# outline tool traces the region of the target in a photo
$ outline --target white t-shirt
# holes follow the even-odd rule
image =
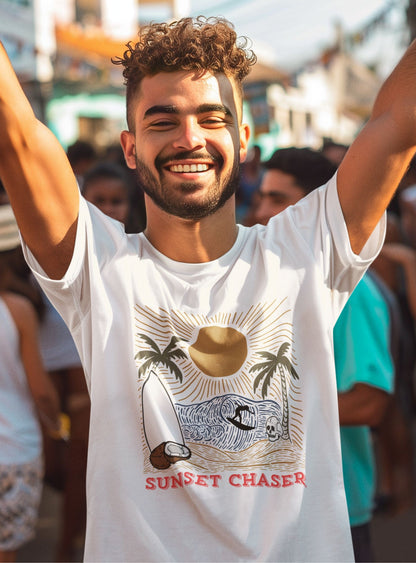
[[[86,561],[353,561],[342,475],[332,333],[335,321],[350,293],[380,248],[384,235],[384,220],[376,229],[360,256],[352,254],[334,180],[269,222],[268,227],[240,228],[233,248],[218,260],[202,264],[177,263],[157,252],[143,235],[126,235],[121,227],[82,199],[74,255],[66,276],[60,282],[48,279],[26,249],[26,256],[44,290],[70,327],[82,359],[92,399],[88,476],[88,512]]]

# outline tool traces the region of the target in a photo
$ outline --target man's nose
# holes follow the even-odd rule
[[[199,149],[205,147],[206,143],[205,135],[203,130],[198,123],[196,119],[190,118],[183,122],[180,126],[178,130],[178,135],[174,142],[174,147],[178,149],[185,150],[192,150]]]

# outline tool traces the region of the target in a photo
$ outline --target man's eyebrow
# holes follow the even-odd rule
[[[145,118],[156,114],[178,114],[179,112],[178,108],[176,106],[170,105],[154,105],[156,106],[152,106],[145,111],[144,116]]]
[[[212,104],[206,103],[199,106],[198,105],[197,112],[198,114],[203,113],[216,112],[220,112],[228,116],[232,116],[231,110],[226,106],[222,104]]]
[[[179,110],[176,106],[172,105],[154,105],[147,109],[144,114],[144,118],[158,114],[180,114]],[[232,116],[230,109],[226,106],[222,104],[215,104],[205,103],[197,107],[196,112],[198,114],[208,113],[213,112],[220,112],[228,116]]]

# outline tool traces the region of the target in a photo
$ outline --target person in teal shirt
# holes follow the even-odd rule
[[[385,414],[394,386],[394,366],[390,348],[390,315],[388,305],[371,274],[367,273],[357,286],[342,312],[334,328],[334,347],[341,430],[341,442],[344,480],[356,561],[373,561],[370,532],[370,524],[373,512],[376,483],[376,468],[372,434],[372,428],[376,428]]]
[[[387,301],[388,288],[380,289],[383,282],[370,271],[366,273],[357,286],[343,310],[334,328],[334,349],[338,394],[344,479],[356,562],[373,560],[370,533],[370,524],[373,512],[376,481],[376,471],[371,429],[379,425],[385,414],[394,385],[394,366],[390,346],[390,333],[392,322],[389,302],[393,300],[393,296]],[[308,148],[292,148],[278,149],[264,165],[265,171],[260,189],[246,220],[247,224],[260,223],[266,225],[271,218],[299,200],[328,180],[335,171],[335,167],[323,154]]]

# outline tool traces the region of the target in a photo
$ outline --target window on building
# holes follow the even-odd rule
[[[124,124],[117,119],[110,119],[102,117],[78,116],[78,124],[79,138],[87,140],[100,150],[104,149],[108,146],[119,143],[119,138],[120,132],[123,128]]]
[[[75,13],[76,21],[82,24],[90,24],[94,25],[98,24],[101,19],[101,7],[100,0],[75,0]]]

